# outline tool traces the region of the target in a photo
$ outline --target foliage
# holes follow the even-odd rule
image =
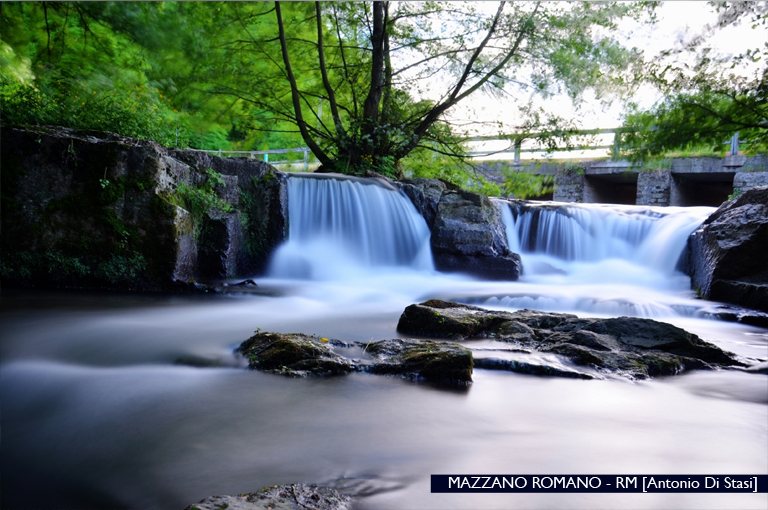
[[[207,169],[206,174],[207,178],[201,186],[192,186],[182,182],[179,183],[175,194],[171,196],[171,201],[180,206],[189,212],[198,224],[210,213],[228,213],[233,211],[232,206],[221,199],[215,191],[216,187],[227,186],[220,174],[211,169]]]
[[[741,149],[753,154],[768,147],[768,67],[757,68],[757,63],[768,58],[768,45],[761,48],[746,48],[744,53],[736,56],[717,56],[715,49],[706,46],[707,37],[718,30],[738,24],[746,18],[750,18],[752,30],[763,30],[768,20],[768,2],[713,2],[719,13],[717,22],[681,48],[664,52],[658,60],[649,62],[643,72],[645,79],[664,94],[664,98],[648,110],[639,109],[635,104],[628,105],[625,120],[626,131],[622,141],[622,152],[632,159],[644,159],[680,149],[685,150],[707,147],[714,152],[721,152],[731,136],[736,132],[744,143]],[[667,63],[664,59],[681,56],[689,58],[690,63]]]
[[[500,5],[495,13],[478,4],[443,2],[409,3],[376,2],[232,5],[226,13],[233,31],[221,34],[221,71],[228,69],[227,78],[217,81],[211,92],[228,96],[298,127],[303,140],[327,170],[359,174],[369,169],[387,175],[400,175],[399,162],[417,148],[459,158],[458,142],[463,135],[448,113],[468,96],[480,90],[501,97],[527,98],[532,94],[547,95],[563,91],[575,98],[586,88],[595,88],[602,95],[626,83],[625,71],[638,54],[622,47],[608,35],[620,17],[637,14],[641,8],[633,4],[516,2]],[[532,130],[555,119],[542,117],[534,108],[526,109],[517,128]],[[258,60],[259,67],[245,65]],[[264,86],[253,87],[255,79]]]
[[[537,197],[554,192],[554,175],[538,175],[524,172],[516,171],[512,169],[505,169],[504,173],[504,181],[502,186],[502,190],[505,196],[512,196],[516,198],[523,199]]]
[[[108,91],[84,89],[76,85],[62,86],[58,83],[43,88],[7,79],[0,81],[0,106],[4,125],[59,125],[78,129],[108,131],[131,137],[153,140],[167,146],[186,145],[186,119],[171,109],[157,90],[143,86],[114,88]]]
[[[476,171],[475,167],[461,159],[437,154],[421,148],[415,150],[400,162],[402,166],[404,176],[410,178],[436,178],[465,189],[479,192],[491,196],[502,196],[502,191],[497,184],[490,181],[480,173]]]

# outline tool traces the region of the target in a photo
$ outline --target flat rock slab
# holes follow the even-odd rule
[[[473,360],[471,351],[456,343],[425,340],[397,339],[368,342],[355,342],[347,344],[340,341],[297,333],[276,333],[258,332],[243,343],[237,349],[247,360],[250,369],[295,377],[344,375],[354,371],[399,376],[413,380],[452,385],[466,385],[471,383]],[[361,360],[351,359],[336,352],[333,347],[358,347],[371,359]]]
[[[453,340],[486,338],[512,343],[535,352],[557,354],[572,364],[591,368],[603,373],[619,375],[634,379],[678,374],[688,370],[744,366],[732,353],[728,353],[690,333],[669,324],[643,318],[623,317],[607,319],[580,318],[574,315],[523,310],[515,312],[491,311],[478,307],[437,300],[431,300],[408,306],[400,317],[398,332],[425,337],[449,338]],[[546,367],[526,367],[518,363],[487,358],[481,362],[475,361],[475,367],[502,369],[532,373],[563,376],[556,367],[549,367],[550,373]]]
[[[319,510],[346,510],[351,508],[352,498],[329,487],[303,484],[289,484],[268,487],[256,493],[246,493],[235,496],[226,495],[222,496],[212,496],[192,505],[187,506],[184,510],[306,510],[310,509]]]

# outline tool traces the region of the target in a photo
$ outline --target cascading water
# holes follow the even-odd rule
[[[288,182],[289,212],[289,239],[275,253],[270,268],[270,276],[281,278],[320,279],[343,279],[352,276],[394,267],[429,270],[433,268],[429,241],[430,233],[426,223],[406,196],[378,181],[347,179],[324,176],[292,176]]]
[[[523,256],[542,255],[565,261],[586,262],[594,263],[608,259],[621,259],[637,265],[671,273],[675,270],[680,256],[684,250],[689,236],[714,209],[707,207],[676,208],[672,207],[662,208],[593,204],[586,206],[578,204],[507,206],[502,204],[508,240]]]
[[[511,250],[520,253],[525,273],[516,286],[508,286],[505,292],[489,297],[476,297],[470,301],[490,306],[566,311],[643,316],[695,315],[703,306],[691,298],[690,279],[678,269],[689,236],[714,209],[707,207],[679,208],[671,207],[661,208],[594,204],[512,203],[498,201]]]

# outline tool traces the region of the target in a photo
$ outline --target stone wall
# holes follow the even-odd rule
[[[672,182],[672,177],[670,171],[661,171],[641,172],[638,175],[637,188],[637,198],[636,205],[663,206],[669,205],[670,201],[670,190]]]
[[[0,274],[3,284],[63,288],[99,288],[148,291],[194,290],[192,280],[253,275],[264,269],[271,250],[287,235],[287,203],[283,175],[259,160],[217,158],[201,152],[170,150],[152,142],[99,133],[56,128],[19,129],[3,127],[0,152],[2,168],[2,235]],[[215,196],[225,210],[215,205],[196,212],[188,203],[194,193],[201,194],[211,176],[210,169],[221,175],[222,183],[202,197]]]
[[[740,192],[744,192],[755,187],[768,185],[768,172],[764,171],[741,171],[734,174],[733,184],[734,190],[739,190]]]
[[[584,196],[586,181],[585,173],[583,168],[571,168],[565,169],[558,172],[555,177],[555,188],[553,196],[553,200],[559,202],[581,203],[585,201]]]

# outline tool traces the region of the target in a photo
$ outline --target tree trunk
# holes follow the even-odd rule
[[[369,130],[378,122],[379,116],[379,105],[380,105],[384,81],[384,61],[385,7],[385,2],[379,1],[373,2],[373,29],[371,37],[372,49],[372,61],[371,80],[369,92],[364,104],[363,118]]]
[[[296,121],[303,139],[307,146],[324,166],[331,167],[333,162],[324,152],[311,136],[303,117],[301,106],[301,98],[297,83],[291,67],[281,10],[279,2],[275,2],[275,9],[277,20],[282,54],[285,67],[286,76],[289,82],[291,89],[292,102]]]

